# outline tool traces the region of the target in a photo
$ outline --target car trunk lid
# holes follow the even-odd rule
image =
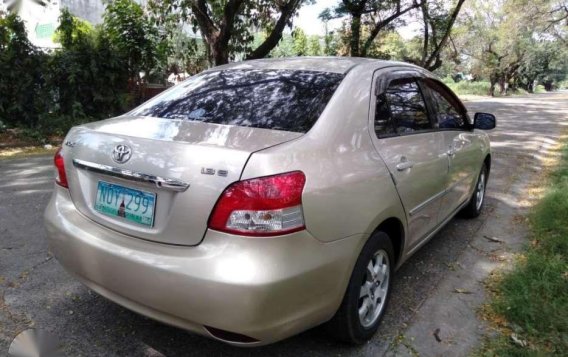
[[[63,152],[71,196],[78,210],[93,221],[124,234],[157,242],[182,245],[196,245],[203,239],[210,213],[223,190],[231,183],[238,180],[249,157],[254,152],[297,138],[303,134],[255,128],[221,125],[179,120],[138,117],[120,117],[75,128],[67,135]],[[130,158],[121,163],[116,161],[117,155],[113,158],[113,152],[119,146],[130,149]]]

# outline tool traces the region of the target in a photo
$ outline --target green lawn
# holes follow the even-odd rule
[[[530,216],[531,240],[526,250],[517,261],[513,270],[493,283],[494,298],[486,312],[493,316],[489,320],[497,321],[503,332],[496,338],[489,340],[478,354],[484,356],[568,356],[568,144],[563,149],[560,164],[550,176],[550,186],[544,197],[536,206]],[[514,332],[517,343],[511,336]]]
[[[468,95],[487,96],[489,92],[490,84],[488,81],[477,81],[473,82],[467,81],[454,82],[451,78],[443,78],[443,82],[459,96]],[[518,95],[529,94],[524,90],[519,88],[514,92],[508,94]],[[541,93],[545,92],[543,85],[538,85],[535,89],[535,93]],[[496,90],[496,96],[499,96],[499,89],[497,85]]]

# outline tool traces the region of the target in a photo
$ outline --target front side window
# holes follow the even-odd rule
[[[375,128],[377,135],[382,136],[393,134],[401,134],[412,133],[432,129],[432,127],[421,91],[415,79],[411,78],[405,78],[391,81],[385,93],[377,97],[377,104],[375,116]]]
[[[457,101],[454,96],[447,92],[447,91],[443,86],[432,80],[424,80],[430,90],[434,112],[435,112],[435,126],[441,129],[468,129],[468,124],[467,117],[461,105]]]
[[[290,70],[239,70],[210,71],[195,76],[134,110],[129,114],[162,118],[179,119],[212,123],[298,132],[305,133],[312,127],[319,117],[344,76],[343,74],[312,71]]]

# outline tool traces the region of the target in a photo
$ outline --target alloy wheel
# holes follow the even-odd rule
[[[481,172],[477,185],[476,190],[476,208],[479,212],[483,203],[485,192],[485,172]]]
[[[363,327],[370,327],[376,322],[385,306],[388,291],[390,284],[390,263],[387,252],[383,250],[378,250],[367,264],[365,275],[360,289],[358,309],[359,320]]]

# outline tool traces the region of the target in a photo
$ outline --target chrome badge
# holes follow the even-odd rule
[[[201,174],[206,175],[215,175],[217,172],[217,175],[223,177],[227,177],[228,175],[228,171],[226,170],[216,170],[212,168],[201,168]]]
[[[130,147],[126,145],[120,144],[113,149],[112,156],[113,160],[118,163],[126,163],[131,157],[132,152]]]

